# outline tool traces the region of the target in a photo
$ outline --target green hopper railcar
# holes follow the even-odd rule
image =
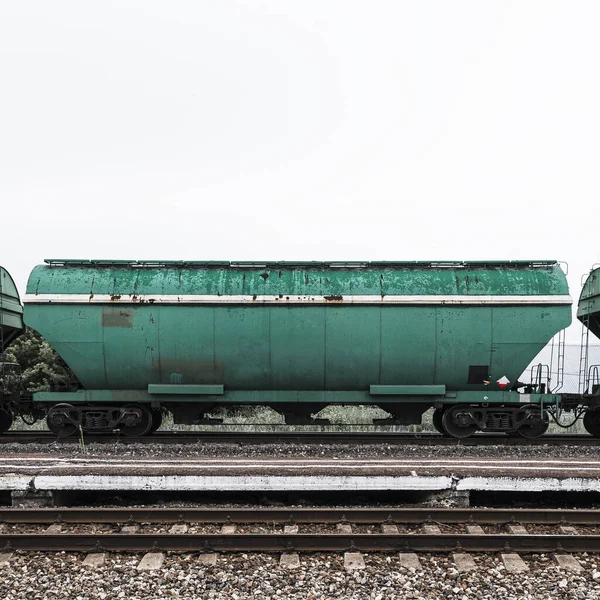
[[[120,430],[133,436],[155,431],[165,410],[171,412],[176,423],[204,423],[211,410],[220,405],[266,405],[283,414],[288,424],[314,423],[314,415],[330,404],[376,405],[390,414],[390,424],[420,424],[423,412],[434,406],[434,424],[444,433],[463,438],[477,430],[518,432],[527,437],[540,436],[548,427],[548,414],[562,408],[579,411],[595,406],[592,392],[576,399],[552,392],[545,383],[523,385],[517,379],[548,341],[571,323],[571,299],[564,273],[556,261],[452,262],[231,262],[48,260],[31,272],[24,300],[23,321],[41,334],[75,373],[80,390],[39,392],[25,402],[46,416],[50,429],[63,436],[80,430]],[[598,287],[589,287],[594,311],[586,321],[592,332],[598,334]],[[18,412],[19,401],[12,399],[6,409]]]

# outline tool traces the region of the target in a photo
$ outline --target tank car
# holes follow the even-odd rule
[[[571,323],[571,301],[564,273],[556,261],[414,262],[243,262],[48,260],[33,269],[27,285],[21,322],[38,331],[76,374],[80,390],[41,392],[4,403],[6,411],[13,414],[24,404],[44,413],[50,429],[63,437],[79,431],[119,430],[128,435],[142,435],[156,430],[165,411],[172,413],[175,423],[205,423],[211,410],[220,405],[266,405],[282,414],[288,424],[308,424],[327,405],[376,405],[390,414],[389,424],[420,424],[424,412],[433,406],[435,427],[447,435],[466,438],[477,430],[515,432],[527,437],[538,437],[548,428],[548,410],[597,408],[593,390],[574,398],[552,393],[542,381],[536,386],[521,384],[518,377],[553,336]],[[594,273],[585,298],[591,309],[580,308],[579,317],[598,335],[599,293]],[[17,334],[20,304],[14,285],[9,294],[17,317],[7,335]],[[600,413],[590,410],[586,428],[600,435]]]

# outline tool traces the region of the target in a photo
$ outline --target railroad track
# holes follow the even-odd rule
[[[209,553],[218,552],[363,552],[378,551],[408,553],[421,552],[556,552],[600,552],[600,510],[378,508],[325,508],[206,508],[108,509],[104,508],[10,509],[0,510],[0,554],[15,550],[88,552],[101,553],[108,551],[160,553],[166,551]]]
[[[342,432],[255,432],[239,431],[234,432],[210,431],[160,431],[145,437],[130,437],[108,433],[104,434],[84,434],[85,443],[107,443],[144,444],[157,443],[166,444],[221,443],[256,444],[376,444],[399,445],[440,445],[487,446],[494,445],[517,446],[545,445],[562,446],[570,445],[583,446],[600,446],[600,439],[586,434],[570,435],[545,435],[537,439],[528,439],[520,437],[511,437],[501,434],[476,434],[469,438],[463,439],[450,438],[434,433]],[[48,431],[10,431],[0,435],[0,444],[18,443],[29,444],[35,443],[46,444],[58,443],[67,445],[80,443],[79,437],[60,438]]]

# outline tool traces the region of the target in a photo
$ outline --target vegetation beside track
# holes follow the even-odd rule
[[[27,392],[49,391],[66,385],[73,376],[69,369],[45,340],[34,330],[27,328],[26,333],[16,339],[5,352],[4,361],[10,363],[16,363],[20,365],[20,370],[6,371],[4,384],[7,390],[14,391],[21,389]]]

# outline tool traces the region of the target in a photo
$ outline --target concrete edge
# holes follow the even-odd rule
[[[192,491],[207,490],[238,491],[292,491],[303,490],[312,491],[331,490],[366,491],[370,490],[429,491],[453,490],[466,492],[473,491],[540,492],[546,491],[581,492],[600,492],[600,478],[595,478],[491,477],[478,476],[459,478],[447,476],[377,476],[371,477],[359,476],[243,476],[115,475],[88,475],[84,476],[54,475],[0,475],[0,491],[106,490],[141,491]]]

